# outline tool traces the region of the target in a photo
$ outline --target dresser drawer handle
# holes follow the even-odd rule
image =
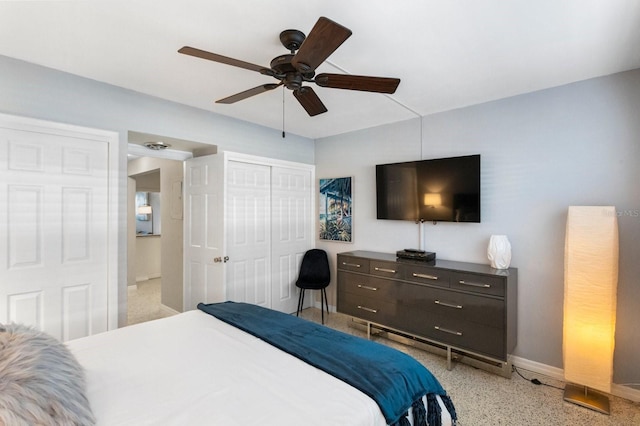
[[[357,308],[365,311],[373,313],[377,313],[377,311],[378,310],[365,307],[358,305]]]
[[[352,263],[342,262],[343,266],[346,266],[359,268],[362,266],[360,264],[356,264]]]
[[[396,272],[396,271],[392,269],[388,269],[375,267],[376,272],[377,271],[391,273],[395,274]]]
[[[424,274],[412,273],[413,277],[422,278],[433,280],[438,280],[438,277],[436,276]]]
[[[460,280],[459,283],[464,285],[476,287],[489,288],[491,287],[491,285],[483,283],[465,282],[464,280]]]
[[[358,284],[358,286],[356,287],[360,288],[373,291],[377,291],[377,289],[378,288],[369,286]]]
[[[444,328],[442,328],[438,326],[434,326],[435,329],[446,333],[455,335],[460,336],[464,335],[463,334],[462,332],[455,331]]]
[[[463,306],[461,305],[452,304],[444,302],[442,302],[439,300],[435,300],[435,302],[434,303],[442,306],[459,309],[463,309]]]

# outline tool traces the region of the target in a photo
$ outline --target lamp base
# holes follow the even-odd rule
[[[599,412],[610,416],[610,401],[608,396],[599,392],[592,390],[585,386],[576,385],[567,383],[564,392],[564,400]]]

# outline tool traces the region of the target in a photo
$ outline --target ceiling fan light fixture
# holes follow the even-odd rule
[[[144,143],[144,146],[149,149],[155,150],[157,151],[166,149],[170,147],[171,147],[171,145],[163,142],[162,141],[158,141],[156,142],[148,142]]]
[[[285,78],[285,79],[284,83],[287,88],[291,90],[295,90],[301,88],[302,84],[302,77],[300,74],[296,73],[288,73]]]

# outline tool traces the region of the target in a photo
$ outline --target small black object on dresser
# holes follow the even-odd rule
[[[461,360],[507,377],[511,376],[511,364],[510,355],[516,346],[517,338],[517,269],[496,270],[488,265],[442,260],[425,261],[400,258],[393,254],[364,251],[354,251],[337,254],[337,311],[355,318],[366,325],[368,333],[373,329],[385,331],[390,339],[399,336],[433,346],[435,351],[445,351],[450,369],[453,354]]]
[[[403,259],[408,259],[424,261],[429,262],[434,261],[436,257],[436,254],[432,252],[427,252],[422,250],[412,249],[405,249],[396,252],[396,257]]]

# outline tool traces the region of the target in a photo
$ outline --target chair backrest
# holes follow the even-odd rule
[[[327,254],[324,250],[318,249],[309,249],[304,255],[301,265],[298,278],[296,284],[298,287],[305,288],[318,289],[326,287],[330,282],[330,272]]]

